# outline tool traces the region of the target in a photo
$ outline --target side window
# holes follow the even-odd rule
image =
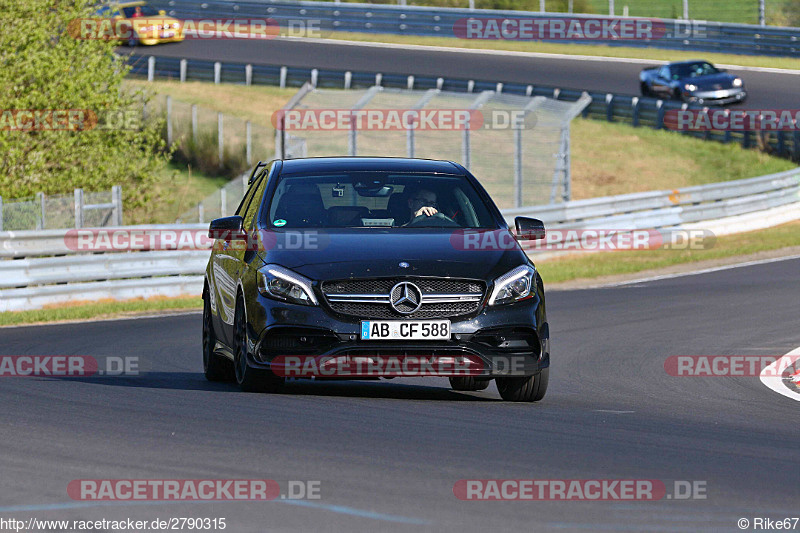
[[[659,71],[658,76],[663,79],[665,80],[669,80],[670,78],[670,71],[669,67],[665,66],[663,66]]]
[[[236,215],[243,216],[252,197],[259,184],[259,179],[256,179],[249,187],[236,210],[234,214]]]
[[[254,185],[254,193],[243,216],[244,220],[244,226],[246,229],[251,230],[255,227],[257,213],[262,202],[265,189],[268,180],[265,175],[262,175]]]

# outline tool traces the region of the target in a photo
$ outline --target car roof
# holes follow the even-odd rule
[[[670,65],[682,65],[686,64],[703,63],[710,63],[709,61],[701,59],[695,59],[691,60],[687,60],[671,62]]]
[[[119,2],[110,4],[111,6],[120,8],[122,7],[126,7],[143,6],[148,4],[144,1],[133,1],[129,2]]]
[[[406,158],[380,157],[315,157],[311,158],[292,159],[284,160],[281,175],[318,173],[353,172],[394,172],[442,174],[464,176],[464,172],[456,165],[449,161]]]

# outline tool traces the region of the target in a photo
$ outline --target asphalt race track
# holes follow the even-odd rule
[[[570,60],[562,57],[548,58],[466,52],[423,50],[398,47],[381,47],[337,43],[336,41],[304,41],[296,39],[250,40],[187,40],[183,42],[152,47],[136,47],[133,54],[244,63],[278,65],[312,68],[376,72],[541,85],[572,89],[633,95],[639,95],[639,72],[647,65],[614,61],[606,59],[588,60]],[[744,79],[749,95],[746,106],[753,109],[796,109],[800,103],[798,96],[799,74],[752,71],[741,71],[730,69]],[[131,53],[130,49],[121,46],[120,53]]]
[[[667,532],[738,531],[737,519],[798,517],[800,459],[798,403],[764,387],[757,377],[671,377],[662,368],[667,356],[727,354],[782,355],[800,345],[798,284],[800,260],[796,259],[614,288],[549,293],[547,301],[552,334],[553,364],[548,395],[541,404],[502,403],[493,384],[481,394],[448,391],[446,379],[431,378],[349,383],[292,382],[282,395],[242,394],[231,384],[207,384],[201,373],[200,314],[142,319],[0,329],[0,355],[75,355],[139,357],[140,376],[76,378],[5,378],[0,386],[0,446],[2,462],[0,517],[80,519],[227,517],[228,531],[650,531]],[[275,479],[283,490],[289,480],[320,480],[320,500],[256,502],[116,502],[102,504],[70,500],[65,489],[72,479]],[[457,500],[452,489],[457,479],[659,479],[671,490],[674,480],[705,481],[708,499],[626,502],[470,502]]]

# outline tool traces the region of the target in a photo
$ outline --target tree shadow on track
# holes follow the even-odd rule
[[[315,396],[398,399],[442,401],[469,401],[500,402],[500,398],[490,397],[484,392],[456,392],[444,386],[433,386],[405,383],[386,380],[363,381],[359,380],[348,381],[344,380],[290,380],[280,392],[270,394],[278,396]],[[40,379],[83,383],[103,386],[215,392],[231,394],[253,394],[241,392],[234,382],[207,382],[202,373],[188,372],[144,372],[139,375],[118,376],[64,377],[53,376]]]

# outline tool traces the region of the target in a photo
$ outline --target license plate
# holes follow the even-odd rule
[[[450,340],[450,320],[438,320],[436,321],[361,321],[361,340]]]

